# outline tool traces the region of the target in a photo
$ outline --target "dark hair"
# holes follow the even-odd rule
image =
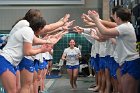
[[[131,12],[126,8],[119,8],[116,12],[116,16],[118,17],[123,21],[130,21],[131,19]]]
[[[110,20],[111,22],[115,22],[115,21],[112,16],[110,16]]]
[[[26,16],[22,18],[26,20],[29,22],[35,17],[42,17],[41,14],[40,10],[36,9],[31,9],[24,15]]]
[[[36,32],[40,29],[43,29],[46,24],[46,21],[41,17],[35,17],[29,22],[30,24],[30,26],[34,32]]]
[[[40,10],[36,9],[30,9],[25,15],[24,17],[15,22],[15,24],[11,27],[13,27],[21,20],[27,20],[29,22],[35,17],[42,17],[41,14]]]
[[[120,8],[122,8],[122,6],[118,5],[119,6],[114,6],[116,7],[112,8],[112,14],[114,15],[116,11]]]
[[[69,38],[69,42],[72,40],[74,40],[76,43],[75,39],[71,38],[70,40]]]

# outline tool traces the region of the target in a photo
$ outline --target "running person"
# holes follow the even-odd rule
[[[69,42],[69,46],[71,47],[66,48],[63,53],[62,58],[62,60],[66,60],[66,66],[68,74],[70,79],[70,82],[72,89],[78,88],[77,87],[76,81],[78,76],[79,63],[79,59],[81,56],[81,50],[80,52],[79,48],[75,47],[75,40],[73,39],[72,38]]]

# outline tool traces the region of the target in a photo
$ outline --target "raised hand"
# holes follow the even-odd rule
[[[97,35],[96,31],[95,31],[91,29],[91,36],[95,39],[99,38]]]
[[[46,52],[50,52],[53,48],[53,44],[43,44],[41,47],[41,49],[42,53]]]
[[[86,25],[84,26],[96,26],[96,25],[93,21],[88,15],[85,14],[84,13],[81,17],[83,21]]]
[[[63,21],[64,23],[64,24],[69,20],[70,16],[70,14],[65,14],[65,16],[58,21]]]
[[[66,22],[62,27],[64,31],[67,31],[68,30],[70,26],[72,26],[75,20],[71,20],[73,21]]]
[[[93,18],[91,19],[95,21],[96,19],[100,19],[99,16],[99,15],[96,11],[92,10],[93,11],[89,10],[88,12],[88,16],[91,18]]]
[[[84,28],[78,26],[74,26],[76,27],[73,27],[74,31],[80,33],[82,33],[84,30]]]
[[[62,35],[60,34],[56,35],[50,35],[48,39],[46,40],[50,42],[50,44],[54,44],[53,45],[57,43],[62,37]],[[67,33],[66,31],[65,33]]]
[[[93,22],[93,21],[90,17],[89,15],[83,13],[81,17],[83,19],[89,22]]]

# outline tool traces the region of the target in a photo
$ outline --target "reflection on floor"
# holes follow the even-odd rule
[[[77,89],[76,90],[72,90],[70,86],[69,80],[67,75],[62,75],[62,77],[61,78],[53,79],[46,79],[45,92],[43,93],[95,93],[93,91],[89,91],[88,88],[91,84],[95,83],[94,80],[95,80],[94,77],[78,77],[77,84]]]

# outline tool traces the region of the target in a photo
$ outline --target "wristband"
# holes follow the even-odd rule
[[[91,32],[91,28],[84,28],[84,29],[83,33],[90,34]]]
[[[52,43],[49,38],[48,40],[47,38],[46,43],[51,44],[52,44]]]

